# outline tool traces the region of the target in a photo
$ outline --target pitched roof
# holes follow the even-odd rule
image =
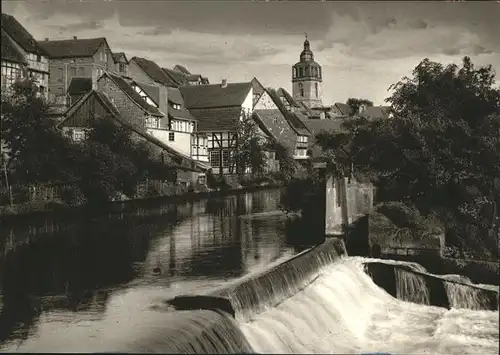
[[[187,69],[187,68],[181,65],[178,64],[174,66],[173,70],[180,72],[186,75],[190,75],[191,74]]]
[[[164,70],[154,62],[150,60],[143,58],[137,57],[133,57],[130,62],[134,61],[150,78],[156,82],[166,86],[173,86],[175,87],[179,85],[172,79],[168,76]]]
[[[387,106],[369,106],[367,107],[366,107],[365,111],[359,113],[359,116],[367,118],[385,118],[389,115]]]
[[[45,54],[42,49],[38,46],[37,42],[33,37],[13,16],[3,13],[2,12],[1,22],[1,26],[12,39],[22,48],[27,52],[41,54]]]
[[[92,78],[90,77],[73,77],[70,82],[67,92],[70,95],[80,94],[85,93],[91,90],[92,90]]]
[[[184,100],[179,89],[177,88],[172,88],[168,87],[167,90],[168,100],[173,102],[174,103],[185,106],[184,101]]]
[[[291,106],[298,108],[301,108],[301,106],[285,89],[281,88],[280,87],[277,91],[278,95],[285,98]]]
[[[103,36],[98,38],[80,39],[59,40],[51,41],[41,41],[37,43],[47,52],[50,58],[62,58],[85,57],[92,57],[103,44],[107,45],[107,41]]]
[[[125,58],[126,63],[128,63],[128,60],[124,52],[115,52],[117,53],[112,53],[112,56],[115,63],[119,63],[118,62],[123,55],[124,60]]]
[[[198,131],[208,132],[213,131],[230,131],[234,130],[241,114],[241,106],[234,106],[232,107],[204,108],[200,109],[191,109],[190,112],[193,117],[198,120]]]
[[[157,86],[146,84],[141,82],[133,81],[130,85],[134,84],[140,87],[156,104],[159,104],[160,94],[159,88]]]
[[[150,105],[138,94],[128,82],[121,77],[110,73],[106,71],[101,78],[104,76],[108,76],[114,83],[138,105],[147,112],[152,115],[160,117],[163,117],[163,115],[157,108]]]
[[[280,110],[255,110],[252,114],[252,118],[257,124],[262,131],[267,135],[277,140],[279,140],[277,136],[271,132],[264,122],[265,119],[273,119],[276,115],[280,114]],[[272,111],[274,112],[269,112]]]
[[[279,109],[259,109],[254,111],[252,116],[259,126],[264,132],[278,141],[290,150],[292,151],[295,147],[296,139],[296,135],[289,130],[283,130],[280,132],[271,132],[271,130],[267,128],[265,122],[272,122],[274,118],[278,118],[280,117],[284,118],[283,115]]]
[[[189,85],[178,87],[184,99],[187,109],[204,108],[219,108],[226,107],[241,106],[248,95],[251,88],[251,82],[247,82],[245,83],[228,83],[226,87],[222,87],[221,84],[199,85]]]
[[[5,32],[3,28],[1,30],[1,59],[13,62],[27,64],[24,55],[20,52],[6,32]]]
[[[201,78],[203,77],[199,74],[188,74],[190,75],[186,75],[185,78],[189,81],[195,81],[203,79]]]
[[[195,120],[195,119],[185,107],[184,101],[180,92],[178,88],[172,88],[168,87],[167,92],[169,104],[168,109],[168,115],[172,118],[178,118],[182,119]],[[181,110],[175,109],[171,103],[173,103],[181,105]]]
[[[270,88],[266,89],[266,90],[276,105],[280,110],[286,119],[289,123],[291,127],[297,134],[304,135],[311,135],[307,127],[303,124],[298,115],[300,113],[294,113],[286,109],[283,104],[276,90]]]
[[[185,74],[179,72],[171,69],[165,68],[161,68],[170,79],[171,80],[176,84],[176,86],[188,84],[188,81],[185,75]]]
[[[105,93],[95,90],[91,90],[67,110],[67,115],[72,111],[73,111],[89,97],[95,95],[116,121],[142,137],[151,143],[163,149],[172,155],[181,159],[181,165],[176,167],[182,169],[193,170],[197,171],[201,169],[205,170],[209,168],[209,166],[194,160],[190,157],[174,148],[165,144],[160,140],[149,134],[145,131],[134,126],[122,118],[119,111]],[[58,124],[58,126],[62,125],[64,121]],[[66,119],[70,118],[68,115]]]
[[[331,132],[338,132],[343,131],[342,124],[345,121],[342,119],[311,119],[305,118],[301,121],[309,128],[309,130],[315,135],[322,131]]]
[[[340,103],[338,102],[334,104],[341,113],[343,115],[348,116],[352,114],[352,110],[350,106],[344,103]]]

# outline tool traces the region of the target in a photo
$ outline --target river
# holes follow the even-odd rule
[[[67,325],[81,324],[91,333],[94,322],[111,317],[116,324],[127,321],[144,307],[177,295],[214,287],[265,267],[297,253],[301,249],[293,245],[298,228],[278,210],[281,190],[266,190],[221,198],[176,204],[155,201],[141,207],[130,207],[119,213],[80,215],[62,218],[57,216],[28,219],[1,227],[0,297],[0,347],[34,339],[54,328],[63,328]]]

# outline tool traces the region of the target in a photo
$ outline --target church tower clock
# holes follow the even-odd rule
[[[304,42],[304,48],[300,55],[300,61],[293,65],[292,72],[292,91],[293,97],[297,102],[301,102],[310,108],[318,107],[322,106],[322,73],[321,66],[315,62],[313,53],[310,49],[310,45],[306,33],[306,38]]]

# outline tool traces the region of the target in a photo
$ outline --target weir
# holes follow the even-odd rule
[[[84,352],[237,353],[371,353],[376,352],[418,354],[424,353],[447,354],[498,354],[498,316],[496,312],[452,308],[461,297],[448,301],[452,306],[448,308],[433,306],[432,288],[429,293],[430,306],[399,300],[377,285],[364,270],[368,268],[369,273],[377,280],[375,265],[383,265],[378,260],[347,256],[343,240],[329,237],[325,242],[259,274],[251,275],[211,292],[175,297],[162,306],[146,309],[147,317],[140,313],[129,315],[125,322],[118,324],[114,321],[104,319],[91,335],[85,327],[57,328],[50,334],[1,351],[46,352],[71,350]],[[422,268],[410,263],[399,262],[405,272],[400,279],[399,296],[408,299],[408,292],[417,291],[415,287],[419,282],[409,280],[408,272],[423,273]],[[89,337],[77,347],[70,347],[75,337]],[[416,300],[428,301],[420,296]]]

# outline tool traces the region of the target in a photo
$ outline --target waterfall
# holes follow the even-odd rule
[[[302,253],[278,265],[255,277],[250,277],[245,280],[239,280],[235,286],[225,285],[222,291],[211,292],[211,295],[219,297],[225,297],[230,300],[235,310],[239,320],[246,320],[250,318],[254,315],[278,304],[297,293],[312,282],[319,274],[323,268],[331,264],[345,254],[345,247],[343,241],[336,239],[329,239],[324,243]]]
[[[164,289],[156,289],[153,298],[148,289],[138,288],[134,293],[129,290],[123,295],[109,301],[104,318],[91,323],[70,324],[43,322],[36,335],[20,345],[6,344],[0,351],[41,352],[122,352],[210,353],[388,353],[453,355],[498,354],[499,321],[497,312],[437,307],[403,301],[393,297],[377,285],[364,271],[366,266],[363,258],[344,257],[343,243],[329,241],[270,269],[264,273],[246,278],[200,297],[206,302],[210,295],[225,298],[229,313],[217,309],[214,305],[195,306],[188,310],[175,309],[162,298],[153,308],[150,301],[165,293]],[[401,299],[410,299],[412,291],[418,295],[412,299],[428,301],[428,297],[417,288],[422,286],[421,278],[410,276],[410,270],[398,270]],[[229,315],[231,306],[235,312],[235,319]],[[125,313],[123,304],[129,303]]]
[[[420,304],[429,305],[430,303],[430,299],[429,290],[427,286],[425,278],[422,275],[418,274],[398,268],[395,268],[394,271],[396,279],[396,286],[397,298],[406,301]]]
[[[445,286],[445,287],[451,307],[456,308],[463,308],[477,310],[488,309],[488,305],[490,301],[484,291],[478,288],[473,287],[454,282],[447,281],[443,281]]]

